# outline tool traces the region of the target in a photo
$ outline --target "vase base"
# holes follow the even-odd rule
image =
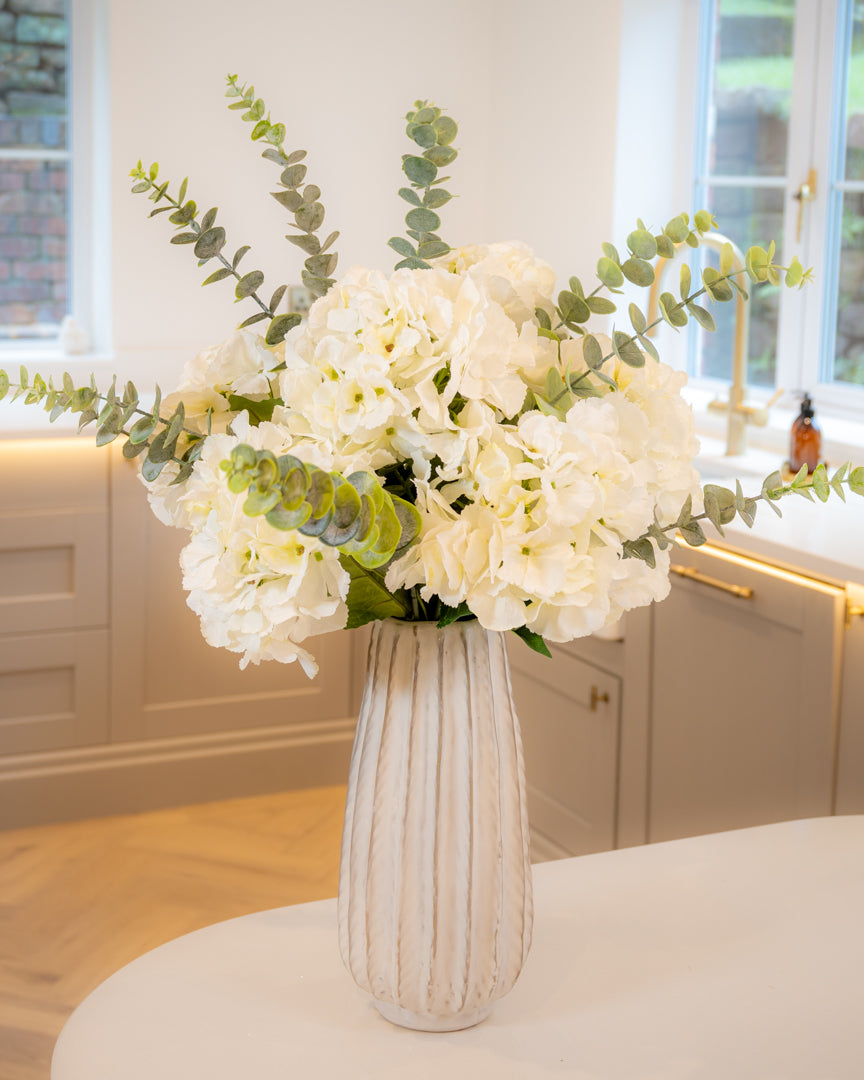
[[[476,1010],[451,1016],[437,1017],[426,1014],[413,1012],[391,1003],[375,1000],[373,1004],[382,1016],[394,1025],[415,1030],[433,1032],[445,1032],[461,1030],[478,1025],[488,1017],[491,1011],[491,1005]]]

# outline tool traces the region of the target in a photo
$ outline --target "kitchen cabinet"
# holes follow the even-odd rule
[[[109,528],[108,457],[97,457],[87,445],[68,442],[60,453],[53,439],[22,442],[0,442],[0,724],[0,755],[99,744],[108,738],[108,672],[109,660],[107,556]]]
[[[832,813],[845,601],[842,589],[707,546],[699,549],[675,548],[672,595],[653,609],[653,679],[649,765],[648,840],[653,841]]]
[[[534,859],[596,852],[615,847],[620,729],[620,679],[554,646],[552,660],[535,653],[515,637],[509,648],[512,684],[522,733],[525,760],[529,818]]]
[[[144,488],[117,445],[99,449],[86,439],[54,438],[0,441],[0,828],[244,795],[311,785],[344,783],[353,736],[356,676],[352,638],[346,631],[315,638],[311,649],[321,665],[317,680],[308,680],[299,665],[264,664],[239,670],[239,656],[205,644],[196,617],[185,605],[177,557],[187,533],[164,526],[150,513]]]

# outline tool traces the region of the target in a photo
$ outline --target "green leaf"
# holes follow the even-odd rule
[[[812,487],[819,500],[825,503],[828,499],[830,494],[830,488],[827,476],[827,471],[825,465],[820,463],[813,472],[812,481]]]
[[[294,213],[304,205],[304,199],[300,192],[293,190],[284,190],[282,191],[270,192],[271,196],[282,206],[292,213]]]
[[[410,241],[402,237],[393,237],[388,240],[389,246],[400,255],[404,257],[409,258],[416,255],[416,250]]]
[[[614,331],[612,337],[613,349],[620,360],[629,366],[636,368],[643,367],[645,363],[645,356],[629,335],[621,331]]]
[[[464,601],[456,607],[452,607],[442,604],[441,607],[441,615],[437,623],[437,627],[442,629],[452,624],[457,621],[471,619],[475,618],[467,603]]]
[[[676,328],[682,327],[687,325],[688,320],[686,312],[672,293],[665,292],[660,295],[658,302],[662,317],[668,324]]]
[[[422,200],[415,189],[403,187],[399,189],[398,193],[401,198],[406,201],[417,207],[420,207],[424,205],[424,200]]]
[[[430,210],[421,207],[410,210],[406,216],[406,223],[409,228],[417,230],[419,232],[434,232],[441,226],[441,219],[437,214]]]
[[[235,253],[232,262],[232,267],[235,271],[241,260],[251,248],[249,245],[243,245]]]
[[[147,416],[139,419],[131,429],[129,433],[129,442],[133,444],[144,444],[152,434],[156,427],[157,422],[153,416]]]
[[[585,302],[592,313],[602,315],[611,314],[617,312],[617,305],[612,301],[607,298],[598,296],[590,296],[585,299]]]
[[[276,288],[276,289],[272,295],[268,306],[271,311],[275,311],[287,290],[287,285],[283,284]]]
[[[453,198],[452,194],[439,186],[435,188],[431,188],[426,192],[422,201],[422,205],[429,209],[435,209],[444,205]],[[401,189],[404,190],[412,190],[410,189]]]
[[[691,301],[686,306],[688,311],[702,328],[709,332],[716,332],[716,324],[714,318],[708,310]]]
[[[436,135],[438,144],[444,146],[451,144],[458,132],[458,125],[450,116],[442,115],[432,122]]]
[[[313,256],[307,259],[304,264],[309,273],[316,277],[325,278],[329,277],[335,270],[338,260],[338,256],[333,253]]]
[[[403,170],[410,181],[422,187],[428,187],[434,180],[438,171],[436,165],[425,158],[411,155],[406,155],[403,159]]]
[[[675,244],[683,243],[686,239],[689,231],[688,218],[686,214],[681,214],[670,220],[664,228],[664,234]]]
[[[202,282],[202,285],[208,285],[219,281],[231,276],[233,273],[231,269],[226,267],[221,267]]]
[[[457,156],[457,151],[449,146],[442,146],[438,145],[426,150],[423,157],[437,167],[444,167],[450,164]]]
[[[301,316],[296,313],[279,314],[271,322],[267,330],[265,337],[266,344],[271,345],[275,345],[283,341],[287,333],[301,322]]]
[[[644,333],[647,328],[647,321],[642,311],[635,303],[631,303],[629,307],[629,313],[631,324],[636,332],[640,334]]]
[[[313,232],[317,230],[323,222],[325,217],[325,211],[323,205],[318,202],[308,204],[304,203],[295,213],[295,222],[298,227],[305,232]]]
[[[286,188],[298,188],[303,182],[307,173],[307,166],[300,164],[293,164],[284,169],[280,177],[280,181]]]
[[[848,481],[850,490],[856,494],[860,495],[864,495],[864,466],[860,466],[851,470]]]
[[[239,324],[238,329],[242,329],[255,324],[269,317],[269,313],[265,311],[263,312],[259,312],[249,317]]]
[[[235,288],[235,296],[239,299],[243,299],[255,293],[264,280],[264,275],[262,271],[258,270],[254,270],[241,277]]]
[[[645,229],[638,229],[627,236],[627,243],[628,247],[639,260],[649,260],[654,258],[657,253],[657,244],[653,235]]]
[[[350,581],[347,599],[348,615],[346,628],[355,628],[371,622],[391,617],[400,618],[410,613],[408,605],[398,599],[386,589],[382,574],[364,568],[350,555],[340,554],[340,563],[349,575]]]
[[[654,271],[650,263],[637,257],[631,257],[622,264],[621,270],[626,278],[635,285],[642,287],[648,286],[652,284],[655,276]]]
[[[317,237],[312,234],[303,233],[299,235],[294,234],[290,234],[286,236],[288,240],[306,252],[310,255],[317,255],[321,249],[320,243]]]
[[[225,229],[219,225],[201,233],[195,244],[194,253],[200,259],[208,259],[218,254],[224,246],[226,241]]]
[[[590,319],[591,312],[585,300],[568,290],[563,290],[558,297],[558,304],[564,322],[585,323]]]
[[[531,630],[528,627],[522,626],[513,629],[513,633],[526,643],[532,650],[551,659],[552,655],[542,636]]]
[[[589,334],[583,338],[583,358],[587,366],[592,370],[597,370],[602,364],[604,359],[602,349],[597,338]]]
[[[606,256],[600,258],[597,264],[597,276],[604,285],[611,289],[617,289],[624,283],[624,276],[617,262]]]
[[[198,239],[198,234],[191,232],[186,232],[184,233],[176,234],[170,238],[170,243],[180,245],[185,244],[196,243]]]
[[[420,244],[417,254],[420,258],[425,259],[437,258],[446,254],[450,251],[450,246],[442,240],[434,240]]]

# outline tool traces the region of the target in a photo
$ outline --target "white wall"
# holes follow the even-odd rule
[[[247,5],[219,0],[112,0],[110,36],[113,304],[115,367],[134,371],[144,387],[148,361],[166,384],[184,357],[223,338],[253,308],[234,304],[228,282],[199,289],[203,277],[189,249],[168,244],[172,230],[163,216],[149,221],[146,197],[129,195],[128,171],[138,158],[157,160],[175,185],[188,173],[190,195],[202,206],[217,205],[231,245],[253,244],[242,266],[265,270],[269,287],[299,280],[302,256],[285,239],[288,216],[267,194],[277,177],[275,166],[260,160],[248,126],[226,108],[223,92],[226,71],[253,82],[277,119],[288,126],[286,145],[308,149],[309,180],[322,188],[328,227],[341,229],[339,271],[357,262],[389,269],[395,260],[385,241],[403,228],[401,154],[412,150],[400,119],[418,96],[447,108],[461,125],[451,188],[461,196],[443,210],[442,234],[453,244],[500,239],[523,239],[564,274],[591,274],[601,241],[612,237],[621,0],[439,0],[433,5],[410,5],[388,0],[332,0],[326,6],[266,0]]]

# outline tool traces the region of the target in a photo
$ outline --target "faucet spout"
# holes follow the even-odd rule
[[[746,425],[752,423],[762,427],[767,421],[767,408],[745,404],[747,371],[749,328],[749,307],[743,296],[738,292],[735,303],[735,322],[733,352],[732,377],[727,402],[717,398],[708,405],[711,410],[727,412],[727,429],[726,456],[739,456],[746,451]],[[701,238],[700,245],[720,252],[727,243],[733,251],[732,270],[743,271],[745,267],[744,257],[740,249],[727,237],[717,232],[708,232]],[[659,312],[660,283],[667,264],[673,260],[661,257],[655,267],[655,278],[650,291],[648,308],[649,322],[654,322]]]

